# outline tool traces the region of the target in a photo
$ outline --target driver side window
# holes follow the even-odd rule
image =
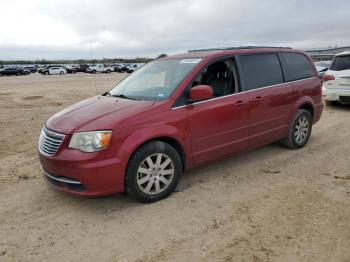
[[[212,87],[213,91],[214,97],[219,97],[228,95],[239,92],[238,85],[238,80],[234,60],[229,58],[230,59],[225,59],[217,61],[209,65],[202,69],[200,73],[193,79],[192,86],[193,87],[197,85],[208,85]]]

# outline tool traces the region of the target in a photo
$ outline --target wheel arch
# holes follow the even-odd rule
[[[312,118],[313,119],[314,119],[314,115],[315,111],[314,107],[311,103],[307,102],[306,102],[300,106],[299,109],[303,109],[309,112]]]
[[[304,97],[300,97],[294,104],[294,106],[290,113],[288,117],[288,121],[285,129],[284,130],[284,134],[287,136],[290,125],[292,122],[296,113],[299,109],[304,109],[308,111],[311,115],[314,120],[315,112],[315,106],[313,101],[311,97],[307,96],[302,96]]]
[[[182,144],[175,138],[173,136],[161,135],[162,136],[157,136],[147,139],[143,140],[138,143],[137,144],[129,154],[128,157],[126,165],[126,168],[132,156],[139,148],[148,143],[154,141],[160,141],[168,144],[172,146],[179,154],[181,159],[182,165],[182,171],[185,171],[187,162],[186,159],[186,154]]]

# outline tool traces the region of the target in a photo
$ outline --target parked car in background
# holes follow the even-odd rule
[[[36,66],[27,66],[23,67],[24,70],[28,70],[32,73],[36,73],[38,70]]]
[[[51,66],[53,67],[50,67],[40,71],[41,74],[48,75],[63,75],[67,73],[67,71],[64,67],[58,66],[60,67],[56,66]]]
[[[40,73],[43,73],[43,71],[46,71],[52,67],[62,67],[59,65],[45,65],[45,66],[38,69],[39,74]]]
[[[134,70],[131,64],[125,64],[121,66],[120,71],[122,73],[126,73],[124,72],[128,73],[132,73]]]
[[[154,202],[169,196],[175,189],[183,172],[188,169],[233,153],[238,153],[277,141],[292,149],[299,149],[305,146],[309,139],[313,125],[320,119],[323,107],[322,100],[322,82],[311,59],[303,52],[287,48],[240,47],[235,48],[212,50],[208,52],[192,52],[155,60],[142,67],[121,82],[109,92],[80,102],[67,108],[48,119],[42,129],[38,145],[39,158],[43,169],[44,177],[48,183],[57,189],[77,195],[90,196],[102,196],[124,191],[141,202]]]
[[[109,73],[114,72],[114,68],[111,66],[101,64],[98,64],[90,66],[89,67],[86,71],[88,73]]]
[[[115,72],[120,72],[120,71],[122,67],[122,65],[120,64],[117,64],[113,65],[113,67]]]
[[[81,64],[76,67],[76,72],[84,72],[84,74],[89,67],[89,65],[85,64]]]
[[[132,73],[138,69],[139,68],[143,66],[145,64],[128,64],[123,66],[122,66],[120,70],[121,72]]]
[[[326,102],[327,105],[331,106],[339,102],[343,104],[350,104],[350,52],[345,52],[335,55],[335,56],[329,69],[324,76],[325,81],[323,87],[324,87],[323,91]]]
[[[14,66],[16,67],[8,67],[1,69],[0,70],[0,76],[7,75],[18,75],[16,76],[23,75],[29,75],[31,72],[28,70],[22,68],[18,66]]]
[[[77,72],[77,68],[76,70],[77,67],[74,65],[66,65],[64,68],[66,69],[67,73],[69,73],[73,74]]]

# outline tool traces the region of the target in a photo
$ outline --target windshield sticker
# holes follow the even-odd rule
[[[164,94],[160,93],[159,92],[158,97],[164,97]]]
[[[198,63],[203,59],[184,59],[179,63],[192,63],[190,64],[194,63]]]

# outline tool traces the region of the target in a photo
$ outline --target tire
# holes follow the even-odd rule
[[[46,75],[49,75],[49,72],[47,71],[43,73]]]
[[[22,74],[18,72],[18,73],[15,74],[18,76],[20,76]]]
[[[294,149],[299,149],[305,146],[308,141],[311,134],[313,121],[312,117],[308,111],[303,109],[299,109],[296,113],[289,129],[288,136],[286,137],[281,141],[283,145],[289,148]]]
[[[96,70],[93,70],[92,73],[95,74],[96,74]]]
[[[159,141],[152,141],[143,145],[133,154],[128,163],[125,178],[125,191],[128,195],[137,200],[144,203],[149,203],[158,201],[167,197],[174,191],[178,183],[182,173],[182,162],[179,153],[169,144]]]
[[[330,101],[326,100],[326,106],[333,106],[337,105],[337,101]]]
[[[107,73],[111,73],[111,71],[109,70],[107,70]]]
[[[61,70],[60,75],[63,75],[65,73],[62,71]]]

